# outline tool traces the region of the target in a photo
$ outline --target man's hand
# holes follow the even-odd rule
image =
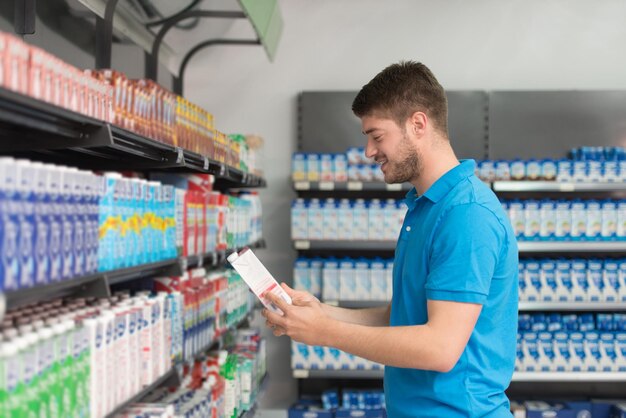
[[[273,332],[275,336],[287,335],[296,341],[311,345],[327,345],[325,339],[327,328],[332,325],[332,320],[323,310],[321,302],[312,295],[306,292],[293,290],[286,285],[282,283],[283,288],[292,299],[292,304],[290,305],[281,298],[273,294],[269,293],[265,296],[285,314],[281,316],[266,309],[261,312],[266,319],[266,325],[274,330]]]

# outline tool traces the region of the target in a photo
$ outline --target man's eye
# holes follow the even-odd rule
[[[373,138],[376,142],[380,142],[382,138],[382,136],[375,136],[377,137],[373,137]]]

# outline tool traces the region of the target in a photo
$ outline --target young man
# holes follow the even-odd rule
[[[511,225],[496,196],[474,174],[475,163],[471,160],[459,162],[451,147],[447,131],[447,100],[443,89],[429,69],[421,63],[403,62],[388,67],[362,88],[353,103],[353,111],[361,119],[363,132],[367,137],[366,154],[379,164],[387,183],[409,182],[415,187],[405,196],[408,209],[395,251],[392,301],[388,307],[359,310],[351,310],[325,305],[306,292],[295,291],[283,285],[293,299],[293,306],[275,297],[271,299],[284,313],[283,317],[264,310],[267,323],[277,336],[286,335],[297,341],[313,345],[330,346],[385,365],[385,390],[388,415],[393,418],[442,417],[511,417],[508,400],[505,394],[513,372],[516,352],[518,285],[518,250]]]

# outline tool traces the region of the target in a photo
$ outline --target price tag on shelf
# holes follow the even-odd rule
[[[198,267],[202,267],[204,264],[204,255],[199,255],[198,258]]]
[[[182,257],[180,260],[180,261],[181,270],[184,272],[188,270],[188,258],[186,257]]]
[[[219,259],[218,254],[215,252],[213,252],[211,256],[212,266],[214,267],[218,265]]]
[[[347,190],[354,191],[358,191],[363,190],[363,183],[359,181],[351,181],[347,183]]]
[[[184,152],[182,148],[180,147],[176,147],[176,151],[177,155],[176,162],[178,164],[184,164],[185,159],[184,156]]]
[[[562,192],[571,192],[575,191],[575,184],[571,183],[564,183],[559,185],[559,190]]]
[[[306,240],[296,240],[294,244],[296,249],[299,250],[306,250],[310,249],[310,241]]]
[[[402,184],[400,183],[396,183],[398,184],[387,184],[386,186],[386,190],[391,191],[401,191],[402,189]]]
[[[219,176],[224,176],[226,173],[226,166],[224,164],[220,164],[220,167]]]
[[[334,182],[325,181],[319,183],[319,189],[325,191],[334,190],[335,187]]]
[[[209,169],[209,159],[206,157],[204,157],[203,167],[204,171],[208,171]]]
[[[305,379],[309,377],[309,372],[308,370],[300,369],[294,369],[293,372],[293,377],[296,378],[303,378]]]
[[[306,181],[300,181],[294,183],[294,188],[297,190],[310,190],[311,186],[310,187],[310,182]]]

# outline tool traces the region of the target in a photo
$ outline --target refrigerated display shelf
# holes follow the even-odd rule
[[[518,247],[519,251],[524,253],[559,252],[573,252],[577,253],[594,252],[626,252],[626,241],[551,241],[547,242],[523,241],[518,241]]]
[[[194,171],[216,175],[216,188],[265,187],[266,183],[264,179],[256,175],[245,173],[240,170],[196,153],[142,136],[117,126],[1,88],[0,90],[0,152],[47,162],[65,164],[91,170],[155,170]]]
[[[13,309],[35,302],[69,295],[105,297],[110,297],[110,286],[121,283],[136,280],[145,277],[163,275],[170,276],[179,276],[189,268],[202,267],[213,267],[221,265],[225,262],[227,255],[234,251],[240,251],[242,247],[230,250],[207,253],[200,255],[170,259],[158,262],[83,276],[72,279],[20,290],[6,292],[4,296],[7,309]],[[250,248],[264,248],[266,242],[262,239],[249,245]]]
[[[622,182],[573,182],[541,181],[496,181],[492,183],[492,187],[495,192],[605,192],[626,191],[626,183]]]
[[[410,183],[394,184],[387,184],[383,182],[375,182],[353,181],[342,182],[326,181],[294,181],[293,186],[294,190],[299,191],[388,191],[393,192],[404,191],[408,191],[413,187]]]
[[[396,246],[396,241],[359,241],[337,240],[294,240],[293,244],[296,250],[367,250],[374,251],[378,250],[383,251],[393,251]]]
[[[181,383],[180,373],[175,365],[163,375],[151,384],[145,387],[138,393],[118,406],[110,413],[106,415],[106,418],[112,418],[114,417],[132,404],[138,402],[151,392],[156,389],[164,385],[173,386],[179,386]]]
[[[626,382],[626,372],[514,372],[512,379],[513,382],[574,382],[586,383],[595,382],[599,383],[604,382]],[[342,379],[380,379],[384,377],[384,370],[319,370],[295,369],[293,372],[293,377],[298,379],[317,378]]]
[[[626,302],[547,302],[538,302],[527,301],[523,302],[519,302],[518,311],[600,311],[604,312],[619,311],[626,311]]]

